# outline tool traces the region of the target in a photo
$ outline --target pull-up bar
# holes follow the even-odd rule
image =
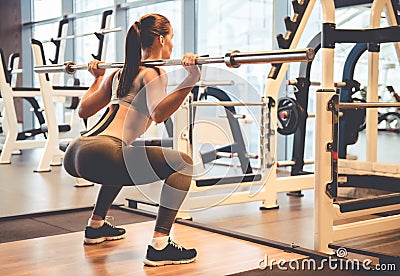
[[[198,65],[218,63],[224,63],[229,67],[236,68],[243,64],[277,63],[296,62],[309,62],[314,59],[315,53],[312,48],[306,48],[304,49],[294,49],[252,52],[245,52],[241,53],[237,50],[226,53],[224,57],[200,57],[196,59],[196,64]],[[64,64],[59,64],[35,66],[34,71],[37,73],[57,73],[64,72],[70,74],[74,74],[78,70],[87,70],[88,66],[87,64],[76,64],[73,62],[67,62]],[[141,64],[144,66],[176,66],[181,65],[181,59],[170,59],[166,60],[162,60],[146,61]],[[122,62],[116,62],[112,63],[102,63],[98,64],[98,68],[101,69],[122,68],[125,64]]]

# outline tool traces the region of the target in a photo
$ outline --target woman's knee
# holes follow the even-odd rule
[[[192,176],[193,172],[193,161],[191,157],[187,154],[183,152],[179,152],[181,159],[181,165],[179,171],[179,172],[183,174]]]
[[[184,163],[186,163],[186,164],[191,166],[193,165],[193,161],[191,157],[187,154],[183,152],[179,152],[180,155]]]

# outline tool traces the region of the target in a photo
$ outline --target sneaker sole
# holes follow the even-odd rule
[[[125,234],[123,234],[123,235],[111,237],[103,237],[94,239],[90,238],[85,238],[84,240],[84,244],[97,244],[101,243],[105,241],[111,241],[123,239],[125,236]]]
[[[191,258],[193,259],[183,260],[174,261],[170,260],[158,261],[153,261],[146,259],[143,261],[145,265],[150,266],[154,266],[152,267],[159,266],[167,265],[184,264],[190,263],[196,260],[194,259],[196,258]]]

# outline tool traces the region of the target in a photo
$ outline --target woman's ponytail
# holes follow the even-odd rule
[[[121,73],[117,92],[117,96],[120,98],[128,94],[131,87],[133,81],[139,71],[139,67],[141,62],[141,41],[140,36],[141,22],[135,22],[130,28],[127,34],[125,44],[125,59],[124,66]]]

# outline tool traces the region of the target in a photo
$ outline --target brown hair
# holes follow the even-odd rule
[[[127,33],[125,43],[125,62],[121,74],[117,93],[118,97],[122,97],[128,94],[133,81],[139,71],[139,67],[141,63],[141,50],[151,47],[158,36],[170,34],[171,28],[170,21],[165,16],[158,14],[148,14],[143,16],[131,26]]]

